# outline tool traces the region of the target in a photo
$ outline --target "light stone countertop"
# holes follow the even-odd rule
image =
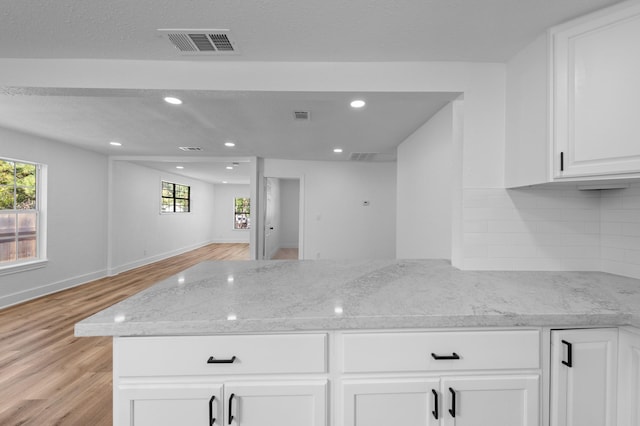
[[[226,333],[278,332],[310,330],[531,326],[612,326],[629,325],[640,327],[640,280],[596,272],[546,272],[460,271],[445,261],[428,260],[311,261],[210,261],[201,263],[157,284],[76,324],[76,336],[190,335]]]

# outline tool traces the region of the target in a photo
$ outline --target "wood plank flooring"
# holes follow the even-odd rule
[[[249,260],[249,244],[212,244],[205,247],[152,264],[17,305],[0,311],[0,426],[31,425],[103,426],[112,425],[112,339],[108,337],[74,337],[73,331],[75,323],[162,280],[204,260]]]

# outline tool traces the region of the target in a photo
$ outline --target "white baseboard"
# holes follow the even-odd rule
[[[107,276],[107,270],[101,270],[52,283],[51,283],[0,297],[0,309],[6,308],[10,306],[25,302],[39,297],[54,293],[96,280]]]
[[[147,257],[122,265],[109,267],[107,271],[109,276],[113,276],[129,270],[143,266],[181,254],[193,250],[200,248],[215,242],[216,241],[206,241],[185,247],[152,256]]]
[[[216,239],[211,243],[243,243],[248,244],[250,243],[249,238],[237,239]]]

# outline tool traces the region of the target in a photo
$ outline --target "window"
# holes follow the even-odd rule
[[[170,182],[162,181],[162,196],[161,213],[177,213],[190,212],[190,186],[182,185]]]
[[[39,245],[40,219],[41,214],[39,181],[41,166],[33,163],[0,158],[0,267],[35,261],[42,255]]]
[[[250,198],[234,198],[234,229],[250,229]]]

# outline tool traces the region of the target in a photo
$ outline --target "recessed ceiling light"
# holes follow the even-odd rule
[[[223,144],[227,147],[235,147],[235,143],[230,141],[228,141]]]
[[[366,104],[364,100],[355,100],[350,103],[351,107],[356,108],[361,108],[365,106]]]
[[[111,141],[110,144],[110,145],[115,146],[121,146],[123,145],[119,142],[115,141]]]
[[[182,104],[182,100],[179,99],[175,97],[165,97],[164,100],[166,102],[174,105],[178,105]]]
[[[176,169],[184,169],[184,166],[176,166]]]
[[[233,166],[226,166],[226,169],[229,170],[233,170]]]
[[[229,182],[225,181],[222,181],[223,184],[227,184]]]
[[[337,148],[333,149],[333,152],[336,153],[342,153],[343,151],[343,149],[341,148]]]

